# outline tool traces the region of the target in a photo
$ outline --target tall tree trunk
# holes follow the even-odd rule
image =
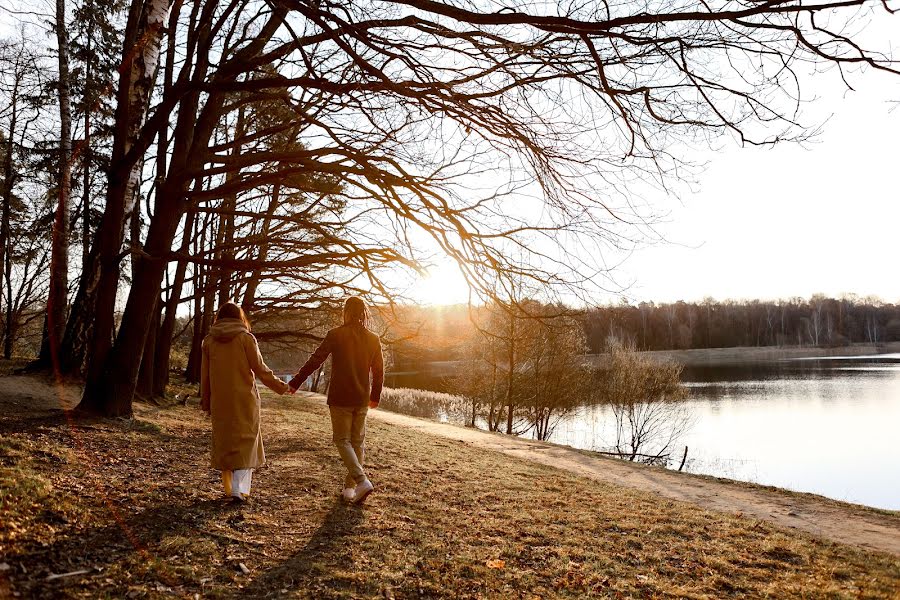
[[[71,181],[71,115],[66,16],[65,0],[56,0],[56,13],[55,26],[58,48],[60,131],[60,143],[58,161],[58,196],[56,213],[51,241],[51,256],[49,290],[47,313],[47,331],[41,350],[42,363],[51,365],[56,375],[60,374],[59,354],[66,324],[68,278],[69,220]]]
[[[177,316],[177,309],[180,304],[183,285],[185,280],[187,263],[186,258],[181,258],[177,263],[175,275],[170,294],[165,306],[165,316],[161,324],[156,345],[156,353],[154,361],[153,388],[153,395],[164,397],[169,380],[170,364],[170,356]],[[187,216],[184,227],[184,233],[180,250],[180,254],[184,255],[188,253],[190,241],[193,237],[196,218],[196,213],[192,211]]]
[[[497,402],[497,395],[496,391],[497,385],[497,364],[496,357],[492,351],[491,361],[492,367],[492,372],[491,385],[488,426],[489,430],[493,432],[498,430],[498,419],[495,418],[495,409]]]
[[[227,219],[225,212],[224,202],[219,213],[218,225],[216,228],[216,234],[212,242],[214,251],[212,256],[220,264],[210,270],[210,281],[206,284],[212,288],[214,295],[218,297],[218,301],[220,305],[224,303],[229,299],[227,293],[228,281],[230,281],[230,272],[221,262],[224,257],[224,253],[225,233],[228,228]]]
[[[151,319],[144,342],[139,351],[141,358],[136,383],[135,394],[148,399],[152,398],[152,375],[154,367],[155,348],[160,320],[160,310],[159,291],[158,289],[150,309]],[[130,238],[131,270],[133,278],[137,273],[144,259],[140,251],[143,250],[140,243],[141,223],[141,216],[140,195],[136,187],[134,191],[136,197],[132,204],[132,208],[130,216]]]
[[[9,130],[7,135],[5,152],[3,158],[3,176],[2,203],[2,216],[0,216],[0,274],[10,273],[9,262],[10,224],[12,200],[12,195],[15,183],[15,174],[13,169],[14,141],[16,132],[18,112],[19,82],[18,71],[16,74],[10,96],[10,113]],[[5,327],[5,336],[9,336],[10,323],[6,320]],[[6,301],[8,305],[12,303],[12,298],[7,294]]]
[[[195,282],[194,291],[192,325],[192,339],[187,362],[183,375],[188,382],[195,382],[199,381],[200,355],[202,339],[202,323],[203,319],[202,314],[202,299],[199,293],[198,281],[202,280],[202,269],[198,269],[193,278]]]
[[[506,434],[513,434],[514,407],[513,396],[514,373],[515,367],[516,334],[515,317],[510,314],[508,357],[509,368],[507,378],[506,402],[507,408],[507,421]]]
[[[152,310],[153,315],[145,343],[140,364],[140,368],[136,386],[136,394],[146,399],[150,399],[155,396],[153,386],[153,378],[155,367],[156,346],[158,342],[158,336],[160,321],[160,314],[161,308],[158,296]]]
[[[99,280],[99,262],[97,254],[100,245],[95,243],[91,248],[87,258],[84,262],[78,288],[68,318],[60,352],[60,369],[63,374],[81,374],[85,367],[88,344],[93,331],[93,308],[96,298],[96,285]]]
[[[188,382],[198,382],[200,373],[201,349],[202,340],[206,333],[204,326],[206,320],[205,315],[204,300],[208,295],[213,283],[212,270],[201,265],[194,264],[194,298],[192,334],[192,341],[184,376]],[[199,244],[195,243],[194,256],[198,255],[206,250],[206,239],[209,226],[209,219],[205,219],[200,231],[200,237]]]
[[[82,198],[82,273],[89,261],[91,233],[90,186],[90,120],[89,113],[86,113],[84,121],[85,133],[85,144],[83,152],[83,179],[82,183],[83,187]]]
[[[90,372],[85,387],[82,403],[88,398],[100,399],[103,414],[110,416],[131,416],[133,398],[150,323],[160,292],[160,285],[175,231],[181,215],[170,207],[158,207],[149,230],[144,250],[146,257],[136,263],[135,271],[119,330],[112,348],[96,376]]]
[[[156,334],[156,339],[151,388],[153,396],[164,397],[169,382],[170,356],[176,319],[186,273],[187,259],[183,257],[177,261],[175,276],[167,299],[164,306],[165,315]],[[156,179],[160,182],[166,180],[169,142],[167,126],[159,130],[157,154]],[[170,35],[167,44],[165,67],[163,74],[163,93],[170,93],[173,84],[176,40],[178,36]],[[194,230],[195,213],[192,209],[185,220],[183,236],[179,254],[187,255]],[[180,12],[181,0],[176,0],[173,11]],[[202,177],[195,180],[195,190],[202,187]]]
[[[274,184],[272,192],[272,196],[266,212],[261,230],[261,240],[259,251],[258,260],[260,264],[264,263],[267,259],[269,246],[268,237],[271,226],[271,221],[275,211],[279,205],[281,184]],[[258,287],[261,274],[261,269],[257,269],[252,272],[247,285],[242,302],[242,307],[245,312],[251,312],[253,309],[256,291]]]
[[[12,355],[16,333],[16,319],[14,315],[14,307],[11,272],[11,261],[8,260],[4,265],[3,277],[5,281],[7,303],[5,314],[5,324],[3,340],[3,354],[5,359],[10,359]]]
[[[200,324],[199,334],[196,338],[196,351],[195,355],[197,358],[187,380],[195,383],[200,381],[201,349],[202,342],[214,322],[216,294],[215,281],[211,270],[207,270],[208,275],[206,276],[203,298],[203,309]]]
[[[90,111],[88,107],[87,98],[84,98],[84,140],[82,152],[82,257],[82,273],[89,261],[91,235],[90,184],[91,162],[91,130]],[[86,68],[85,81],[91,81],[92,74],[89,60]],[[90,53],[91,45],[91,37],[88,36],[87,49]]]
[[[234,244],[235,220],[234,212],[236,208],[237,200],[236,194],[229,194],[224,198],[220,220],[220,231],[224,248],[222,252],[222,258],[228,263],[235,258]],[[219,306],[232,299],[232,283],[234,276],[234,270],[228,265],[219,268],[219,283],[218,302]],[[233,137],[236,141],[240,139],[245,135],[245,109],[243,106],[239,109]],[[226,185],[235,181],[240,177],[240,170],[231,170],[226,175]],[[232,151],[232,158],[238,158],[241,154],[241,146],[237,143]]]
[[[86,289],[82,295],[86,304],[79,316],[92,318],[92,324],[74,327],[79,333],[91,328],[87,354],[88,358],[87,379],[79,410],[110,415],[131,415],[131,397],[118,401],[109,397],[104,379],[109,372],[108,356],[113,342],[115,304],[120,272],[120,257],[128,202],[134,197],[134,186],[138,177],[134,170],[138,160],[128,157],[145,117],[159,54],[160,41],[168,4],[167,0],[133,0],[124,37],[123,61],[116,99],[116,113],[105,209],[96,237],[95,264],[79,284]],[[139,358],[143,342],[137,348]],[[73,341],[79,336],[70,336]]]

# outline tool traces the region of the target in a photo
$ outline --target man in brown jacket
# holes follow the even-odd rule
[[[367,411],[378,407],[384,378],[383,357],[379,337],[367,328],[369,313],[365,303],[360,297],[352,296],[345,301],[343,313],[343,325],[329,331],[320,345],[289,383],[292,393],[296,391],[316,369],[322,365],[328,356],[332,356],[331,374],[327,397],[332,424],[333,440],[348,471],[342,493],[345,500],[361,504],[374,489],[363,470],[365,430]]]

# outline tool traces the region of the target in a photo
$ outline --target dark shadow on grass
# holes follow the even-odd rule
[[[226,519],[233,513],[239,513],[241,507],[223,498],[184,503],[168,502],[154,506],[140,513],[129,514],[126,508],[121,508],[115,513],[109,511],[107,524],[79,530],[75,522],[63,536],[48,544],[33,543],[3,558],[7,563],[27,566],[28,577],[13,577],[15,589],[27,597],[54,596],[59,586],[67,584],[65,580],[54,583],[45,583],[44,578],[51,573],[64,573],[82,569],[101,569],[128,559],[139,553],[147,562],[157,558],[159,542],[166,536],[176,535],[194,539],[216,539],[202,530],[208,521]],[[122,581],[123,589],[111,593],[126,593],[127,585],[135,581]],[[179,585],[178,581],[164,581],[169,586]],[[168,579],[160,573],[159,580]]]
[[[333,571],[351,569],[353,565],[352,554],[347,548],[353,541],[353,534],[364,519],[363,508],[336,500],[318,528],[303,548],[282,563],[261,574],[233,595],[232,598],[265,597],[278,594],[280,590],[286,588],[292,591],[301,586],[314,597],[318,588],[320,592],[323,585],[331,589],[346,587],[331,577]],[[316,579],[320,580],[318,585],[309,585]]]
[[[17,415],[8,413],[0,418],[0,433],[16,433],[29,432],[40,428],[57,427],[65,426],[69,423],[70,419],[63,410],[59,409],[45,410],[32,410]]]
[[[29,433],[47,429],[55,429],[65,435],[90,435],[95,431],[114,435],[120,432],[133,432],[155,438],[158,443],[184,441],[184,436],[170,433],[162,430],[152,422],[140,419],[108,418],[80,412],[57,409],[28,409],[19,413],[8,413],[0,417],[0,434]],[[5,408],[0,404],[0,409]]]

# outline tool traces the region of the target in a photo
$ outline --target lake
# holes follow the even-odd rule
[[[685,405],[691,416],[691,428],[675,442],[676,468],[686,444],[688,449],[687,471],[776,486],[797,491],[812,492],[836,499],[900,511],[900,353],[871,356],[797,359],[772,363],[685,369],[683,378],[691,393]],[[604,450],[615,444],[615,431],[611,411],[605,407],[585,407],[559,424],[550,441],[585,449]]]

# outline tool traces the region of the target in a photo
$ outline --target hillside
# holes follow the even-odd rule
[[[620,486],[595,481],[549,467],[373,419],[369,436],[369,472],[378,489],[363,509],[344,506],[337,498],[341,469],[331,445],[327,413],[321,403],[297,397],[266,397],[263,416],[269,464],[256,475],[252,502],[236,507],[220,497],[217,473],[207,467],[208,424],[193,406],[160,409],[138,404],[136,420],[70,421],[57,405],[69,405],[75,393],[22,378],[0,379],[0,511],[0,596],[153,598],[158,597],[472,598],[631,597],[893,597],[900,582],[900,560],[897,556],[828,542],[755,519],[713,511]]]

